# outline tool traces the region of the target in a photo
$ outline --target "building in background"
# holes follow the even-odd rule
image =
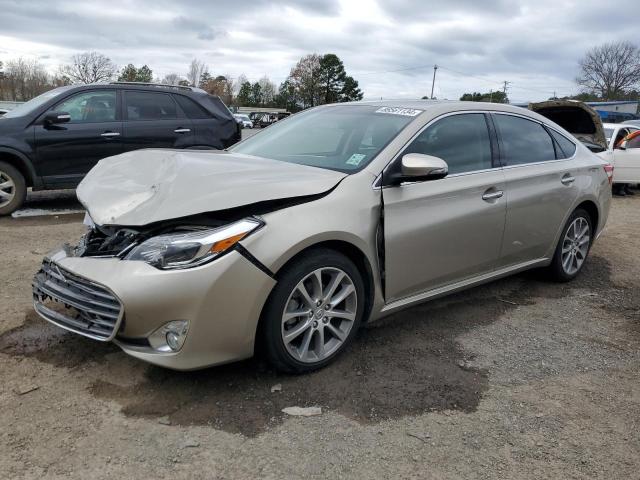
[[[638,113],[639,101],[609,101],[607,102],[585,102],[590,106],[596,110],[604,122],[615,123],[620,123],[629,120],[639,119]]]

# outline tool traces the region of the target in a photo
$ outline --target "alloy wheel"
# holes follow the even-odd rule
[[[566,274],[573,275],[579,271],[585,261],[590,245],[590,227],[588,221],[583,217],[576,217],[567,230],[563,239],[561,255],[562,255],[562,267]]]
[[[12,178],[6,173],[0,170],[0,208],[5,206],[9,204],[14,198],[16,193],[16,189],[15,184]]]
[[[347,339],[356,319],[357,309],[357,292],[353,281],[349,275],[341,269],[332,267],[318,268],[306,276],[295,286],[288,298],[282,315],[281,330],[282,339],[286,349],[292,357],[301,362],[308,363],[320,362],[335,353]]]

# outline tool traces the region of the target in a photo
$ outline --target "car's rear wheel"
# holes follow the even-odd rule
[[[555,280],[563,282],[569,281],[575,278],[583,267],[591,247],[593,234],[592,229],[591,217],[585,210],[579,209],[572,213],[567,222],[557,245],[550,269],[551,274]]]
[[[279,281],[271,295],[263,316],[263,336],[265,351],[270,362],[279,370],[294,373],[300,373],[315,370],[332,362],[351,342],[361,322],[364,309],[364,284],[358,269],[347,257],[333,250],[316,249],[296,259],[279,274]]]
[[[13,166],[5,162],[0,161],[0,216],[11,214],[22,205],[26,197],[26,193],[27,189],[25,180],[21,173]]]

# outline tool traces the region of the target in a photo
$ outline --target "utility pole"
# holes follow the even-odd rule
[[[506,104],[507,95],[507,91],[508,85],[512,82],[508,81],[503,81],[504,85],[503,90],[505,102]]]
[[[490,103],[493,103],[493,91],[491,88],[490,93]]]
[[[436,74],[438,67],[437,65],[434,65],[434,69],[432,83],[430,99],[434,99],[434,89]]]

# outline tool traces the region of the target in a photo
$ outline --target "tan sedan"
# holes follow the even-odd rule
[[[611,168],[555,123],[529,110],[499,104],[409,101],[338,104],[315,108],[283,120],[224,152],[140,150],[102,160],[85,178],[76,193],[87,210],[88,232],[76,246],[66,246],[48,255],[33,282],[36,311],[47,320],[63,328],[100,341],[113,341],[129,354],[149,362],[175,369],[195,369],[251,357],[259,343],[271,362],[280,370],[302,372],[325,366],[349,346],[361,324],[427,300],[530,268],[545,267],[556,280],[569,281],[581,271],[591,246],[606,224],[611,194]]]

